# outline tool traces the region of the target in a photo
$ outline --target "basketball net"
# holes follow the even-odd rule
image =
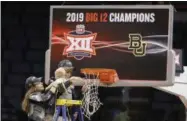
[[[84,89],[83,96],[84,96],[82,102],[82,106],[84,115],[89,119],[90,119],[93,114],[99,109],[102,104],[100,101],[99,97],[98,96],[99,93],[98,92],[99,81],[97,80],[99,80],[98,75],[99,77],[99,72],[97,75],[93,74],[88,74],[84,73],[85,77],[86,77],[85,79],[86,81],[84,86],[85,90]],[[95,79],[91,79],[91,75],[93,78]]]

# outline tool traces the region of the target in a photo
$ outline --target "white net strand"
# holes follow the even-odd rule
[[[99,84],[98,77],[100,75],[88,74],[88,75],[85,73],[84,72],[86,79],[85,85],[84,85],[86,89],[83,94],[84,95],[83,99],[82,103],[83,101],[82,106],[84,115],[89,119],[90,119],[90,118],[99,108],[102,104],[100,101],[100,100],[98,96],[98,88]],[[92,78],[89,76],[94,76],[94,79],[90,79]]]

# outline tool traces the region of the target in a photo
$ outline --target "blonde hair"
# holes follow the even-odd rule
[[[55,71],[55,79],[58,79],[66,76],[66,72],[64,68],[61,67],[59,68]]]
[[[44,119],[44,121],[52,121],[53,117],[52,115],[48,114],[47,114]]]
[[[22,102],[22,110],[26,112],[30,111],[29,110],[29,97],[32,93],[36,92],[41,91],[41,88],[36,86],[37,85],[33,85],[33,87],[32,85],[26,93]]]
[[[35,88],[34,86],[30,88],[26,93],[22,102],[22,110],[26,112],[30,111],[29,110],[29,98],[30,94],[31,94],[36,91],[36,86]]]

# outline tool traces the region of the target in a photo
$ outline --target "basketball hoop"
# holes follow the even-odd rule
[[[102,83],[106,85],[115,83],[119,78],[118,77],[117,72],[113,69],[94,68],[83,68],[85,69],[81,69],[81,73],[84,74],[85,80],[86,80],[84,86],[82,87],[86,90],[83,91],[84,98],[83,96],[82,106],[84,114],[88,119],[99,109],[102,104],[98,96],[99,95],[98,90],[99,85],[100,87],[100,83]]]
[[[90,119],[93,114],[99,109],[102,104],[100,101],[100,100],[98,96],[99,93],[98,92],[99,81],[97,80],[99,80],[98,76],[100,75],[98,74],[96,75],[92,73],[89,73],[89,74],[85,72],[82,73],[86,76],[85,77],[86,81],[84,87],[85,89],[83,93],[84,96],[82,102],[82,106],[84,115],[89,119]],[[92,76],[92,80],[91,78]]]

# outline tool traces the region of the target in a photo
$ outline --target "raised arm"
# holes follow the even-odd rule
[[[73,75],[70,79],[70,81],[71,81],[73,85],[78,86],[83,86],[84,85],[86,80],[80,77],[74,76]]]

